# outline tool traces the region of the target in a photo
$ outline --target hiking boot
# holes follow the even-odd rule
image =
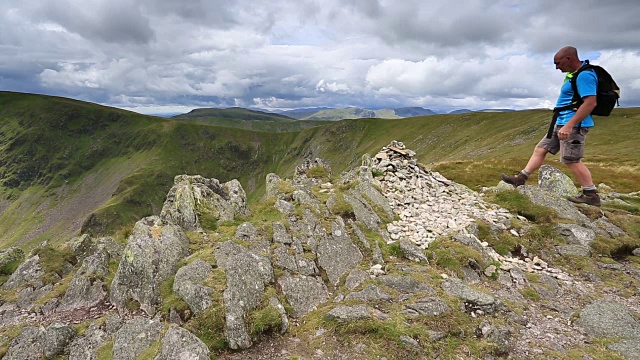
[[[594,190],[589,191],[583,191],[583,193],[578,195],[574,197],[568,196],[567,200],[574,203],[582,204],[586,204],[594,206],[601,206],[601,200],[599,194]]]
[[[501,174],[501,179],[506,183],[514,186],[515,187],[521,186],[525,184],[525,183],[528,179],[528,177],[520,172],[512,176],[510,176],[505,174]]]

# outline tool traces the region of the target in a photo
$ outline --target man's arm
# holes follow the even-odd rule
[[[588,116],[593,110],[597,104],[596,100],[596,96],[587,96],[583,98],[583,102],[577,110],[573,116],[558,132],[558,138],[561,140],[566,140],[574,127]]]

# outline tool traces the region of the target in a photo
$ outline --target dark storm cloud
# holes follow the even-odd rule
[[[553,52],[565,45],[576,45],[581,54],[605,65],[623,87],[623,105],[640,105],[640,54],[640,8],[632,1],[481,1],[357,0],[345,2],[334,0],[260,0],[245,2],[190,0],[42,0],[38,1],[6,0],[0,1],[0,89],[61,95],[142,111],[158,108],[180,108],[207,106],[258,106],[268,108],[286,108],[320,106],[359,106],[368,107],[401,106],[492,108],[552,107],[563,75],[552,67]]]

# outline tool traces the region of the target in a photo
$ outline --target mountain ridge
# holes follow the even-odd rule
[[[328,160],[337,172],[357,163],[360,155],[383,146],[392,139],[403,139],[421,152],[420,162],[434,166],[452,178],[474,188],[491,184],[500,171],[507,172],[521,165],[547,126],[549,112],[540,110],[511,113],[472,113],[463,115],[438,115],[400,119],[357,119],[329,122],[316,127],[279,133],[197,124],[175,119],[165,119],[63,98],[0,92],[0,210],[0,243],[7,245],[22,241],[26,249],[45,239],[70,237],[69,229],[80,230],[98,235],[124,229],[143,214],[153,214],[161,207],[164,195],[177,173],[200,174],[226,181],[237,177],[247,190],[250,200],[258,197],[265,191],[260,182],[267,173],[290,174],[300,158],[320,156]],[[637,127],[638,109],[616,109],[611,117],[598,123],[599,128],[590,135],[593,142],[589,149],[600,156],[594,159],[603,165],[593,167],[594,178],[600,178],[625,191],[635,180],[634,166],[633,139],[623,136]],[[66,222],[74,225],[67,228],[52,225],[45,229],[48,207],[53,214],[63,206],[60,196],[78,196],[70,204],[82,202],[83,190],[93,187],[102,200],[95,203],[89,213],[69,212]],[[97,181],[118,168],[125,178],[116,181],[115,191]],[[471,177],[463,169],[473,164],[475,177]],[[622,172],[613,173],[609,164],[619,164]],[[33,212],[32,220],[25,221],[19,214]]]

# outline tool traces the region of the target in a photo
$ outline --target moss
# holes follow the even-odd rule
[[[207,345],[212,352],[220,351],[226,349],[228,346],[224,333],[225,321],[225,313],[222,304],[222,299],[218,299],[221,300],[208,309],[192,318],[184,327],[195,335]]]
[[[462,267],[468,265],[471,258],[482,267],[486,267],[482,254],[471,248],[457,242],[447,239],[439,239],[430,244],[425,253],[431,263],[455,273],[461,277],[463,276]]]
[[[65,265],[68,263],[74,265],[78,262],[73,252],[68,247],[60,249],[56,249],[50,246],[46,246],[44,247],[38,248],[33,251],[33,255],[39,255],[39,263],[45,273],[41,279],[45,284],[56,284],[64,274]]]
[[[330,209],[333,214],[345,217],[351,218],[355,218],[355,214],[352,206],[345,200],[343,195],[336,192],[335,201],[331,209]]]
[[[384,172],[378,169],[374,168],[371,171],[373,177],[380,177],[384,176]]]
[[[307,177],[313,178],[317,178],[325,180],[329,180],[330,175],[328,171],[325,167],[318,165],[312,167],[308,169],[306,173]]]
[[[198,219],[202,228],[206,231],[216,231],[218,227],[218,219],[216,215],[212,212],[206,209],[204,209],[198,212]]]
[[[606,238],[599,235],[590,245],[593,252],[597,254],[602,255],[621,260],[631,256],[633,250],[640,247],[640,239],[635,239],[627,236],[615,238]]]
[[[538,205],[534,203],[526,196],[514,190],[504,190],[506,191],[501,191],[489,197],[488,200],[493,202],[532,221],[539,223],[547,223],[557,218],[557,213],[553,210],[547,207]]]
[[[188,304],[177,294],[173,292],[174,277],[173,276],[169,279],[161,284],[160,291],[160,297],[162,302],[161,311],[164,316],[168,317],[172,308],[176,311],[181,313],[189,309]]]
[[[125,308],[129,311],[131,312],[139,310],[141,308],[141,304],[137,300],[133,299],[128,299],[125,304]]]
[[[529,287],[520,290],[520,293],[526,298],[530,300],[536,301],[540,301],[541,298],[539,294],[533,289]]]
[[[391,244],[386,244],[380,248],[384,258],[392,257],[396,257],[399,258],[403,256],[403,253],[399,244],[399,243],[395,242]]]
[[[109,291],[111,289],[111,285],[119,267],[119,261],[113,258],[112,257],[109,261],[108,267],[109,271],[104,280],[106,285]]]
[[[277,185],[277,189],[278,193],[281,193],[287,195],[292,195],[295,190],[295,189],[289,180],[280,180]]]
[[[0,275],[10,275],[19,267],[23,260],[24,259],[15,259],[15,260],[7,262],[4,266],[0,268]]]
[[[266,334],[279,331],[279,330],[282,325],[282,320],[279,311],[266,300],[261,308],[251,312],[248,317],[248,325],[249,331],[252,336],[257,336],[262,334]]]
[[[159,353],[162,345],[162,340],[158,340],[154,342],[139,355],[136,358],[136,360],[154,360]]]
[[[99,348],[96,353],[96,360],[109,360],[113,358],[113,351],[114,341],[110,341]]]

